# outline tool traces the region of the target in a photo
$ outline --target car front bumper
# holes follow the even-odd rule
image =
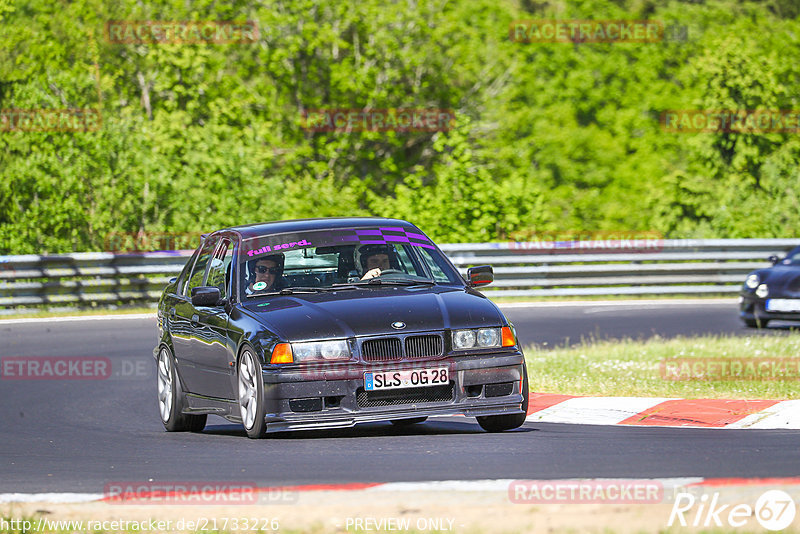
[[[448,367],[450,383],[446,386],[421,387],[369,392],[364,391],[364,372],[376,370],[376,366],[356,366],[340,372],[274,371],[265,369],[263,373],[268,430],[294,430],[349,427],[360,423],[442,415],[486,416],[522,413],[522,401],[521,382],[524,357],[521,352],[490,354],[414,362],[381,363],[379,371]]]
[[[752,294],[740,294],[740,319],[745,320],[761,320],[759,321],[774,320],[800,321],[800,312],[775,312],[766,310],[766,301],[770,298],[775,298],[775,297],[763,298],[759,298]],[[776,297],[778,298],[788,298],[786,297]]]

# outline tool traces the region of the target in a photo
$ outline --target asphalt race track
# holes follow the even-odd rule
[[[0,492],[67,492],[102,493],[106,484],[123,482],[236,481],[268,486],[332,483],[445,480],[452,479],[528,479],[588,477],[770,477],[800,475],[800,430],[737,430],[594,426],[527,423],[519,430],[502,434],[485,434],[472,419],[445,417],[402,430],[387,424],[371,424],[345,430],[273,434],[260,442],[247,439],[241,427],[212,416],[203,434],[165,433],[158,417],[155,389],[155,363],[151,355],[156,336],[155,319],[72,320],[30,323],[0,323],[2,338],[0,358],[19,356],[80,356],[107,357],[111,362],[112,376],[103,380],[0,380]],[[787,330],[780,327],[757,333],[743,328],[737,319],[735,301],[698,304],[665,303],[604,306],[596,304],[504,309],[525,343],[556,345],[586,337],[605,338],[692,335],[703,333],[731,333],[739,335],[780,335]]]
[[[516,328],[524,346],[534,344],[544,347],[578,344],[582,341],[629,338],[634,339],[646,339],[657,335],[666,338],[709,334],[746,335],[780,335],[787,332],[793,327],[797,328],[800,324],[777,321],[771,322],[768,329],[760,330],[746,328],[738,317],[738,306],[735,298],[730,299],[683,301],[658,301],[628,302],[557,304],[539,305],[535,307],[517,307],[513,304],[502,306],[503,311]]]

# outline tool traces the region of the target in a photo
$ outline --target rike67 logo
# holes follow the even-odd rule
[[[796,513],[796,504],[790,495],[781,490],[769,490],[759,496],[754,507],[744,503],[734,504],[721,504],[719,493],[703,494],[699,498],[690,493],[677,493],[668,521],[668,528],[674,525],[698,527],[756,527],[749,521],[753,518],[765,529],[771,531],[784,530],[793,523]]]

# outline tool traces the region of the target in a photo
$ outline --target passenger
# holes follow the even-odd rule
[[[250,272],[251,283],[244,292],[248,295],[250,295],[257,291],[268,291],[278,289],[281,285],[284,266],[284,258],[283,254],[277,254],[262,257],[246,263]],[[262,287],[254,288],[255,284],[261,283],[266,284]]]

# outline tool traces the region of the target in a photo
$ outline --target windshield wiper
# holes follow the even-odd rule
[[[328,287],[318,288],[324,291],[335,291],[342,290],[361,289],[358,284],[348,283],[344,284],[333,284]]]
[[[288,295],[298,293],[316,293],[325,291],[325,288],[309,287],[289,287],[278,290],[259,292],[246,296],[249,298],[261,296],[276,295]]]
[[[367,286],[394,285],[403,286],[430,285],[435,285],[436,282],[428,280],[421,280],[417,281],[411,280],[383,280],[379,278],[373,278],[365,281],[343,284],[333,284],[332,286],[320,287],[290,287],[277,290],[257,292],[247,296],[247,298],[276,295],[288,295],[298,293],[311,293],[330,292],[342,290],[364,289]]]
[[[365,284],[370,285],[401,285],[405,286],[424,285],[435,285],[436,282],[428,280],[385,280],[378,278],[372,278],[365,282],[360,283],[363,285]]]
[[[315,293],[324,291],[324,288],[316,287],[308,287],[301,286],[297,287],[290,287],[284,288],[278,291],[278,294],[284,295],[296,293]]]

